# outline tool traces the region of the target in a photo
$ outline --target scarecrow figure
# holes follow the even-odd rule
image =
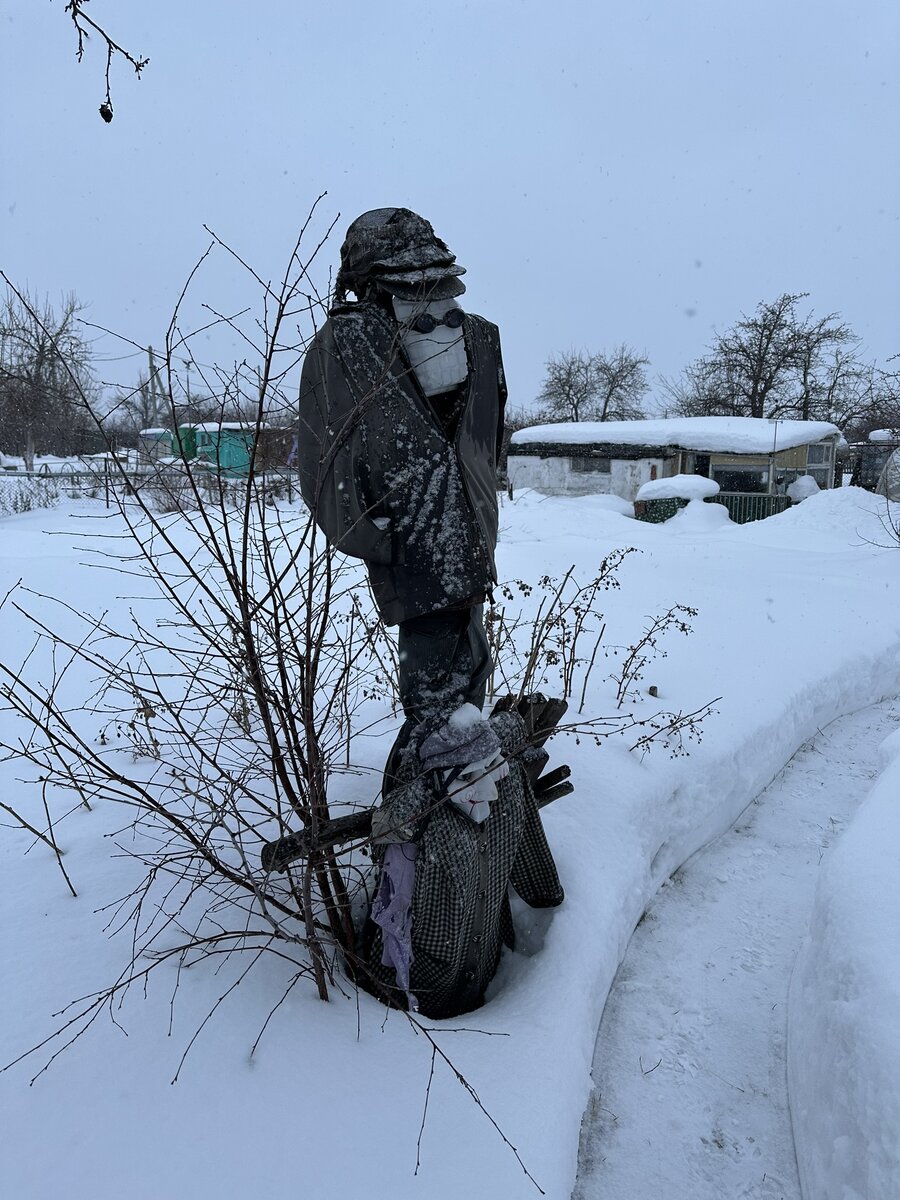
[[[369,984],[388,998],[438,1018],[478,1006],[497,965],[502,941],[512,944],[507,882],[531,905],[556,905],[564,898],[537,811],[540,798],[570,790],[559,771],[543,790],[537,777],[547,756],[536,747],[566,708],[542,698],[484,719],[481,714],[492,664],[482,619],[482,607],[496,580],[494,557],[498,525],[496,470],[507,396],[497,326],[460,308],[464,270],[427,221],[404,207],[367,211],[350,225],[343,244],[333,307],[306,354],[301,380],[298,466],[303,496],[331,545],[364,561],[382,621],[398,627],[399,693],[406,719],[387,760],[380,807],[372,819],[372,835],[381,875],[362,953],[369,964]],[[267,848],[269,866],[277,868],[285,855]]]

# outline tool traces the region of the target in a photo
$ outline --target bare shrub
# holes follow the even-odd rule
[[[197,494],[184,469],[155,469],[147,480],[142,482],[140,490],[143,502],[147,507],[160,514],[171,513],[183,513],[190,509],[196,509],[198,502]]]
[[[597,604],[602,592],[619,589],[621,585],[615,573],[635,547],[615,549],[601,561],[594,577],[583,585],[576,580],[574,564],[560,580],[545,574],[534,584],[519,579],[498,587],[501,602],[490,607],[484,623],[496,668],[490,691],[499,692],[497,674],[504,690],[520,700],[526,694],[550,687],[568,701],[580,681],[580,712],[584,707],[586,688],[605,630],[605,619]],[[537,594],[537,608],[534,615],[526,615],[526,603]]]
[[[660,641],[670,630],[690,634],[688,619],[698,616],[698,610],[679,604],[650,619],[642,634],[632,645],[606,645],[607,619],[599,604],[602,594],[622,588],[617,572],[636,547],[616,548],[602,560],[593,578],[583,585],[576,580],[574,564],[561,578],[544,575],[534,584],[518,579],[497,588],[501,601],[491,606],[484,622],[495,667],[489,687],[493,694],[509,693],[518,702],[527,694],[547,689],[567,701],[577,697],[579,715],[585,710],[588,684],[599,659],[617,659],[620,668],[609,677],[615,684],[616,713],[558,726],[561,731],[591,737],[598,746],[610,734],[639,734],[629,749],[644,754],[657,745],[675,756],[687,755],[690,742],[702,740],[702,721],[713,712],[717,697],[691,712],[643,711],[644,699],[637,686],[650,662],[667,654]],[[622,712],[626,700],[639,707]]]
[[[318,849],[317,827],[329,819],[328,780],[352,761],[351,739],[386,717],[380,698],[391,693],[391,644],[360,601],[361,573],[324,546],[305,507],[281,501],[253,463],[260,432],[274,414],[280,421],[295,403],[296,368],[323,304],[308,272],[319,246],[303,256],[300,237],[279,287],[262,284],[261,311],[223,322],[254,348],[258,358],[205,381],[211,395],[218,378],[224,401],[255,403],[255,437],[248,474],[235,480],[166,465],[134,485],[115,462],[123,487],[114,492],[125,531],[120,540],[106,532],[94,548],[103,567],[142,581],[138,592],[155,599],[155,620],[144,620],[136,607],[128,629],[91,614],[66,611],[66,622],[80,621],[82,633],[72,638],[55,631],[41,611],[48,601],[18,589],[4,601],[32,619],[38,644],[29,659],[46,651],[44,683],[25,664],[0,666],[3,698],[32,732],[4,752],[31,761],[53,803],[66,813],[73,792],[79,803],[116,802],[135,812],[132,850],[146,870],[142,881],[121,909],[132,929],[133,959],[120,980],[87,999],[75,1022],[85,1028],[108,1000],[163,961],[250,950],[253,962],[266,949],[293,956],[296,980],[309,976],[323,1000],[336,980],[336,956],[352,956],[351,886],[358,873],[349,850],[340,868],[332,851]],[[312,851],[283,878],[270,878],[257,863],[261,844],[299,825],[310,831]],[[184,335],[177,311],[168,330],[162,373],[172,428],[177,428],[184,383],[179,376],[192,335]],[[100,682],[91,700],[73,712],[60,683],[89,673]],[[214,238],[214,249],[232,253]]]
[[[20,735],[0,745],[3,756],[29,765],[46,805],[44,820],[6,805],[4,810],[53,852],[73,893],[78,885],[62,866],[66,817],[80,808],[122,806],[129,817],[114,844],[135,866],[135,886],[105,907],[111,931],[128,939],[127,961],[118,977],[65,1007],[53,1032],[15,1061],[43,1052],[42,1072],[105,1011],[114,1022],[122,1000],[167,964],[175,968],[176,991],[183,969],[203,960],[216,964],[223,990],[186,1045],[181,1062],[230,993],[263,959],[288,964],[289,981],[262,1021],[261,1038],[273,1013],[303,980],[324,1000],[352,980],[357,967],[353,916],[367,904],[368,835],[329,843],[336,779],[363,771],[356,748],[392,719],[397,649],[372,610],[362,568],[335,555],[318,537],[313,516],[297,499],[288,477],[274,478],[258,469],[265,425],[288,422],[296,403],[296,369],[324,306],[309,273],[321,241],[305,257],[296,246],[280,285],[273,287],[250,271],[262,294],[258,311],[220,320],[254,351],[228,373],[204,368],[203,385],[225,405],[255,406],[249,471],[237,478],[193,468],[182,451],[180,465],[152,466],[136,476],[111,460],[122,532],[106,530],[91,543],[99,565],[135,589],[129,621],[80,611],[18,585],[1,601],[31,623],[36,640],[20,661],[0,663],[0,695],[19,722]],[[189,384],[181,375],[191,341],[175,311],[159,373],[171,424],[177,430]],[[405,1018],[478,1106],[524,1169],[516,1151],[424,1023],[411,1012]],[[281,874],[261,866],[261,849],[300,828],[306,849]],[[381,763],[372,772],[365,808],[381,787]],[[215,238],[211,248],[234,254]],[[97,683],[85,700],[87,676]]]
[[[60,488],[54,479],[37,479],[29,477],[13,475],[9,478],[0,477],[0,515],[10,515],[23,513],[52,506],[58,501]]]
[[[364,738],[384,732],[394,703],[397,649],[371,608],[362,569],[323,546],[312,515],[291,493],[289,481],[274,483],[259,470],[261,436],[268,423],[286,423],[296,402],[296,369],[325,305],[309,274],[321,243],[301,254],[303,231],[280,284],[272,286],[248,268],[262,296],[257,311],[216,320],[243,340],[247,356],[231,370],[202,369],[206,394],[254,413],[248,473],[234,479],[181,462],[132,478],[116,458],[110,464],[122,532],[105,532],[92,543],[99,564],[135,589],[129,622],[74,610],[63,601],[16,588],[2,601],[31,622],[36,642],[18,662],[0,664],[0,695],[19,721],[23,735],[0,746],[1,753],[32,765],[45,814],[5,810],[61,858],[66,816],[81,807],[123,806],[129,821],[116,845],[135,862],[137,882],[109,908],[110,929],[128,932],[131,953],[119,977],[72,1004],[50,1036],[20,1057],[44,1050],[45,1066],[163,963],[182,968],[202,960],[230,963],[229,981],[185,1049],[185,1054],[229,993],[265,958],[289,963],[289,981],[271,1011],[303,980],[324,1000],[356,971],[354,913],[366,903],[368,833],[331,839],[337,820],[349,814],[341,779],[362,772]],[[541,578],[536,616],[511,610],[516,597],[529,599],[532,586],[522,581],[502,591],[506,605],[488,621],[500,675],[512,705],[546,684],[584,700],[606,629],[599,597],[619,584],[615,571],[631,549],[612,551],[585,585],[570,571],[561,579]],[[641,750],[696,728],[704,713],[694,715],[618,713],[568,727],[597,740],[635,729]],[[159,382],[174,430],[190,385],[182,376],[194,334],[183,334],[177,310],[168,331]],[[260,865],[260,849],[299,830],[304,850],[276,875]],[[413,1013],[405,1017],[478,1103],[476,1094]],[[551,774],[547,797],[567,790],[563,768]],[[371,769],[365,808],[380,789],[380,765]],[[215,237],[210,249],[237,256]],[[97,681],[85,700],[85,677]]]
[[[667,651],[660,646],[660,639],[667,633],[673,630],[686,635],[692,631],[687,619],[698,616],[698,610],[678,603],[664,613],[648,619],[648,624],[642,635],[633,645],[616,649],[620,659],[619,670],[610,676],[616,684],[617,707],[621,708],[627,699],[637,694],[637,685],[643,678],[646,667],[658,657],[666,657]]]

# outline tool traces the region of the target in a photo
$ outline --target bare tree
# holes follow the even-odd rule
[[[598,386],[599,420],[632,420],[645,418],[641,402],[649,387],[644,368],[649,366],[649,359],[636,353],[633,349],[622,343],[609,354],[601,353],[594,356],[594,371]]]
[[[711,357],[723,364],[725,381],[736,407],[740,406],[746,416],[757,417],[785,415],[793,400],[789,384],[797,358],[796,305],[803,295],[786,293],[769,303],[761,302],[752,316],[745,316],[730,330],[717,338],[713,346]]]
[[[93,386],[89,369],[90,350],[78,319],[84,307],[73,295],[65,296],[57,310],[48,300],[38,302],[8,290],[0,317],[0,428],[6,450],[22,453],[27,470],[33,471],[36,451],[70,452],[77,448],[90,424],[84,402],[93,398]]]
[[[859,339],[836,312],[817,318],[812,312],[801,316],[797,307],[806,294],[783,294],[771,302],[761,302],[751,316],[744,315],[732,328],[716,337],[707,354],[686,368],[677,380],[663,380],[663,389],[676,415],[723,415],[832,421],[840,425],[855,418],[864,409],[873,386],[873,370],[859,359],[856,350]]]
[[[592,366],[592,356],[583,351],[571,350],[551,356],[546,363],[546,377],[541,390],[537,397],[541,416],[550,420],[575,422],[590,419],[596,415],[597,386]]]
[[[537,399],[542,417],[552,421],[566,421],[639,419],[645,416],[639,404],[648,387],[644,369],[650,361],[623,344],[610,353],[570,350],[550,357],[546,364],[546,378]]]
[[[895,430],[900,438],[900,370],[890,369],[890,364],[900,362],[900,356],[895,356],[889,361],[889,368],[869,367],[866,374],[866,385],[862,392],[858,406],[844,428],[845,436],[851,441],[864,441],[870,432],[877,429]]]
[[[700,358],[685,368],[679,377],[672,379],[662,377],[662,391],[667,400],[665,415],[686,416],[704,416],[711,415],[728,416],[741,415],[729,385],[725,365],[710,356]]]
[[[843,408],[850,395],[857,395],[861,365],[854,351],[860,340],[835,312],[816,320],[811,314],[795,326],[795,359],[799,390],[796,415],[801,419],[831,419],[838,408]]]

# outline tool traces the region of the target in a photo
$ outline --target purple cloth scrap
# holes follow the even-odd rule
[[[412,924],[412,903],[415,878],[417,847],[413,842],[391,843],[385,852],[379,884],[373,903],[371,913],[372,920],[381,928],[383,940],[382,965],[394,967],[398,985],[406,992],[411,1011],[418,1011],[418,1001],[409,991],[410,966],[412,961],[411,930]]]

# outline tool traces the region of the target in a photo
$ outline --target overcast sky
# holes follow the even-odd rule
[[[88,11],[128,48],[152,59],[140,82],[121,61],[113,70],[114,123],[99,119],[105,57],[97,42],[76,65],[74,33],[61,0],[0,0],[0,266],[31,293],[77,292],[95,322],[157,346],[188,271],[207,243],[206,222],[267,276],[278,272],[313,198],[327,190],[322,216],[342,215],[322,266],[334,265],[349,220],[368,208],[402,204],[425,215],[467,268],[465,305],[499,323],[513,403],[531,404],[548,354],[570,348],[604,349],[625,341],[651,358],[651,376],[675,375],[743,312],[786,291],[811,293],[807,305],[820,314],[837,310],[862,338],[866,355],[882,362],[900,350],[900,9],[897,0],[762,0],[741,4],[717,0],[418,1],[360,0],[92,0]],[[108,339],[98,341],[105,378],[133,381],[142,364]],[[211,303],[240,304],[242,283],[214,265],[199,287]]]

